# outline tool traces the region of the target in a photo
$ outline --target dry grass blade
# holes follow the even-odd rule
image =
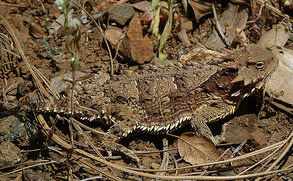
[[[12,37],[16,47],[23,60],[24,61],[32,76],[34,81],[35,81],[37,87],[43,95],[48,98],[52,100],[53,100],[52,96],[48,93],[43,85],[40,80],[41,79],[46,86],[54,97],[58,99],[59,97],[58,93],[57,93],[52,89],[50,88],[48,80],[43,77],[40,72],[38,72],[36,68],[30,64],[20,45],[20,44],[13,30],[7,20],[2,16],[0,16],[1,19],[5,27],[9,33]]]
[[[99,172],[99,173],[112,180],[120,180],[115,177],[96,167],[90,163],[87,162],[82,160],[83,159],[79,159],[81,155],[89,158],[94,157],[101,163],[107,162],[107,161],[101,158],[97,157],[82,150],[78,149],[74,149],[73,151],[76,153],[71,156],[82,162],[92,168]],[[72,148],[73,147],[57,135],[54,132],[52,136],[53,141],[63,148],[67,150],[72,150]],[[38,117],[37,117],[40,124],[43,128],[43,130],[42,130],[45,135],[50,135],[51,133],[50,128],[44,119],[42,115],[38,115]],[[80,155],[78,155],[75,154],[78,153]]]
[[[137,175],[150,178],[172,180],[185,180],[189,179],[210,180],[227,180],[244,179],[257,177],[278,173],[293,170],[293,168],[289,168],[272,171],[265,172],[261,173],[257,173],[245,175],[235,176],[166,176],[156,175],[147,173],[143,173],[147,170],[136,171],[132,169],[129,167],[122,166],[115,164],[109,162],[103,159],[88,153],[82,150],[78,149],[74,149],[73,151],[73,155],[76,159],[81,157],[77,155],[81,155],[87,157],[96,161],[100,163],[102,163],[119,170]],[[52,139],[59,145],[64,148],[68,150],[71,149],[71,145],[67,143],[60,138],[55,134],[53,134]],[[114,180],[120,180],[120,179],[109,174],[94,166],[89,163],[83,163],[86,164],[108,178]],[[43,130],[45,134],[49,134],[48,133],[50,129],[49,127],[42,116],[43,115],[38,115],[38,119],[40,123],[43,127],[44,128]],[[162,170],[160,171],[164,171],[166,170]]]
[[[292,142],[293,131],[292,131],[288,138],[281,144],[276,148],[275,149],[273,152],[261,160],[248,168],[244,171],[238,174],[238,175],[242,175],[253,168],[260,164],[266,160],[268,161],[258,170],[262,170],[267,164],[271,162],[272,159],[284,145],[290,141],[290,143],[286,148],[286,149],[281,156],[279,156],[277,160],[273,163],[274,164],[269,167],[272,168],[283,158],[285,154],[283,154],[288,152],[288,151],[292,146],[293,140]],[[271,170],[267,169],[267,171],[266,172]]]
[[[169,171],[173,171],[180,170],[189,169],[206,166],[210,166],[220,164],[225,164],[231,162],[237,161],[242,159],[246,159],[257,155],[265,153],[278,148],[287,142],[287,140],[283,140],[283,141],[278,142],[274,144],[261,149],[257,150],[253,152],[249,153],[233,158],[222,161],[218,161],[210,163],[200,164],[192,166],[181,167],[177,169],[170,169],[162,170],[148,169],[130,168],[129,169],[137,171],[143,171],[154,172]],[[168,134],[169,136],[173,136],[176,137],[175,135]]]
[[[279,10],[271,5],[266,5],[269,10],[270,10],[279,16],[284,18],[288,18],[291,23],[293,23],[293,21],[288,15],[284,14]],[[261,6],[266,3],[265,2],[264,0],[256,0],[256,3],[260,5]]]
[[[17,4],[13,4],[0,2],[0,5],[3,6],[17,7],[24,8],[28,6],[24,5],[20,4],[21,5]]]
[[[55,160],[52,161],[48,161],[41,163],[25,167],[20,169],[14,170],[10,172],[0,175],[0,177],[1,177],[15,173],[26,170],[32,168],[45,165],[50,164],[57,163],[57,161],[53,161]]]
[[[84,135],[84,132],[80,126],[78,125],[80,124],[77,124],[75,119],[73,118],[71,118],[72,123],[75,128],[85,139],[93,149],[98,156],[105,160],[106,160],[103,155],[102,155],[98,149],[89,138],[85,133]],[[110,168],[111,169],[113,174],[116,175],[117,175],[114,170]]]
[[[15,57],[19,57],[15,52],[14,54],[15,49],[13,45],[13,41],[8,37],[9,36],[3,33],[0,33],[0,52],[1,62],[0,67],[4,77],[5,77],[5,73],[11,71],[12,68],[15,67],[15,61],[16,63]]]
[[[288,145],[282,153],[274,163],[265,171],[266,173],[272,170],[284,157],[291,149],[293,144],[293,138],[292,140],[293,135],[293,131],[292,131],[288,139],[287,138],[288,142]]]
[[[98,157],[88,153],[80,149],[74,149],[73,152],[73,157],[77,158],[77,159],[81,157],[77,155],[79,155],[84,156],[94,160],[100,163],[102,163],[119,170],[133,174],[145,177],[157,179],[174,180],[192,180],[190,179],[199,180],[229,180],[242,179],[246,179],[264,176],[283,172],[292,171],[293,169],[293,168],[289,167],[283,169],[272,171],[265,172],[261,173],[257,173],[245,175],[237,176],[166,176],[156,175],[142,172],[146,170],[138,171],[136,171],[128,167],[123,166],[111,163]],[[53,140],[60,146],[67,150],[71,149],[71,146],[60,138],[60,137],[55,134],[53,134]],[[122,180],[119,178],[115,177],[96,167],[87,162],[83,161],[81,162],[83,162],[103,175],[110,179],[115,180]],[[42,116],[43,115],[38,115],[38,119],[41,125],[43,125],[43,132],[47,135],[50,129],[49,127]]]

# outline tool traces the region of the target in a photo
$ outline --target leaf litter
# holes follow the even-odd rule
[[[184,160],[193,165],[194,165],[213,162],[217,160],[218,159],[220,155],[217,151],[214,144],[209,140],[203,137],[195,135],[193,132],[186,132],[181,135],[179,140],[178,141],[178,151],[180,155]]]
[[[150,169],[146,175],[147,169],[143,171],[129,167],[123,167],[118,165],[128,165],[122,160],[111,160],[112,163],[100,159],[91,154],[93,151],[82,146],[71,152],[74,159],[70,163],[75,168],[71,172],[80,179],[91,177],[101,174],[111,180],[117,180],[121,176],[126,176],[135,180],[141,179],[142,177],[167,179],[197,179],[201,180],[214,178],[212,176],[220,175],[220,171],[217,173],[204,172],[197,166],[201,163],[206,163],[207,160],[212,162],[219,157],[211,156],[214,152],[221,151],[222,148],[215,151],[213,146],[208,141],[201,137],[194,136],[186,134],[189,136],[183,135],[190,142],[200,143],[192,146],[178,140],[178,147],[174,143],[170,148],[166,150],[170,155],[168,168],[164,171],[168,173],[165,176],[153,175],[154,170]],[[50,78],[66,75],[66,73],[71,71],[70,66],[63,60],[67,55],[64,49],[64,40],[63,42],[64,33],[61,26],[56,26],[54,16],[50,16],[51,12],[53,15],[56,8],[48,1],[36,3],[28,4],[23,4],[28,10],[21,11],[18,8],[7,11],[9,22],[13,26],[16,19],[15,14],[32,17],[33,23],[39,28],[33,29],[29,29],[31,36],[26,43],[22,45],[27,55],[30,59],[30,63],[36,66],[36,68],[45,73]],[[237,126],[241,127],[251,134],[254,139],[265,146],[270,142],[271,146],[257,149],[264,155],[267,150],[271,151],[278,150],[284,151],[281,153],[287,153],[286,150],[290,149],[292,144],[292,136],[289,135],[291,118],[283,114],[277,110],[270,108],[269,112],[272,111],[275,115],[265,119],[255,120],[254,124],[248,121],[240,121],[248,119],[246,113],[236,113],[241,115],[241,120],[237,122]],[[211,1],[188,1],[195,15],[191,20],[196,22],[195,31],[189,30],[185,32],[185,28],[181,27],[183,30],[183,35],[177,35],[176,32],[180,33],[182,31],[174,31],[173,28],[165,40],[166,42],[164,50],[168,55],[167,59],[176,59],[177,52],[187,52],[186,47],[191,46],[199,42],[203,44],[212,36],[208,33],[212,31],[216,32],[215,27],[205,25],[214,20],[206,15],[213,14]],[[82,52],[80,66],[80,70],[86,73],[104,72],[106,74],[109,69],[109,56],[107,51],[104,46],[104,40],[95,26],[89,24],[90,31],[84,27],[80,27],[83,34],[82,45]],[[271,96],[288,104],[292,104],[290,81],[292,81],[292,52],[284,47],[277,47],[278,56],[281,60],[280,66],[271,79],[272,87],[267,86],[266,90]],[[61,170],[52,170],[51,164],[54,162],[56,168],[61,168],[63,164],[64,158],[70,148],[69,144],[63,141],[67,139],[66,134],[61,134],[60,127],[56,126],[57,132],[46,132],[50,129],[45,122],[40,121],[44,127],[43,131],[45,135],[51,135],[54,142],[53,146],[65,148],[62,152],[62,156],[49,151],[47,155],[38,154],[37,158],[53,160],[52,162],[45,163],[44,166],[48,170],[42,170],[41,168],[35,167],[37,171],[42,171],[51,179],[57,179],[63,176],[71,176]],[[117,45],[117,39],[125,29],[135,29],[139,27],[137,31],[131,35],[130,31],[127,36],[131,38],[133,42],[144,39],[144,37],[149,37],[151,43],[146,46],[152,56],[158,51],[157,40],[144,30],[148,25],[141,26],[140,13],[137,18],[132,21],[134,27],[130,28],[128,22],[122,27],[112,22],[108,24],[107,19],[100,19],[103,27],[108,26],[104,30],[106,39],[114,45]],[[228,42],[232,44],[232,48],[236,48],[233,44],[239,33],[244,34],[243,39],[250,39],[239,44],[258,42],[250,36],[245,37],[251,29],[246,24],[248,14],[243,14],[239,15],[242,11],[233,11],[223,10],[229,15],[222,14],[219,7],[217,13],[220,20],[227,23],[222,23],[221,28],[227,38]],[[46,38],[46,41],[55,46],[61,51],[63,55],[60,59],[52,60],[48,57],[44,58],[35,56],[41,51],[37,48],[39,45],[37,39],[42,36]],[[161,161],[158,146],[151,145],[147,144],[141,140],[141,147],[137,147],[135,142],[134,147],[144,153],[138,153],[140,156],[149,157],[150,165],[155,165]],[[238,151],[238,155],[242,154],[239,159],[245,158],[242,163],[253,165],[256,162],[251,162],[251,155],[256,156],[255,160],[261,160],[263,157],[255,152],[251,152],[254,148],[255,144],[247,142],[243,150]],[[274,44],[281,40],[279,46],[285,46],[293,42],[286,35],[276,34],[272,33],[263,35],[259,34],[260,42],[265,39],[264,44],[268,44],[268,40],[274,39]],[[251,173],[260,176],[270,173],[270,174],[281,171],[283,173],[282,178],[291,178],[290,173],[286,172],[290,169],[292,158],[289,157],[289,164],[285,163],[283,168],[277,169],[273,173],[270,168],[263,172],[256,172],[252,168],[250,173],[246,175],[246,178],[252,178]],[[124,74],[124,70],[137,70],[136,66],[129,65],[124,62],[122,63],[115,60],[113,70],[115,74]],[[17,74],[10,73],[8,77],[5,77],[1,83],[1,89],[8,85],[4,82],[13,82],[9,79],[23,74],[25,79],[29,79],[25,70],[26,66],[14,69]],[[269,19],[266,25],[267,30],[274,29],[272,25],[277,21],[275,14],[281,17],[284,17],[282,12],[268,5],[268,8],[273,12],[272,16],[273,22]],[[171,168],[181,168],[175,172],[181,174],[192,174],[188,169],[192,168],[203,175],[207,174],[210,176],[198,176],[190,177],[181,175],[177,176],[173,175],[174,170],[167,170]],[[244,104],[240,110],[249,111],[256,116],[258,108],[250,99],[248,104],[253,104],[249,110]],[[220,43],[219,36],[210,40],[218,43],[209,43],[217,49],[226,47],[225,43]],[[89,11],[93,15],[98,14],[97,8],[99,4],[95,4],[95,2],[89,2],[93,9]],[[101,9],[105,10],[118,1],[105,1]],[[125,172],[114,173],[108,168],[105,174],[105,164]],[[134,48],[133,52],[128,55],[133,59],[142,53]],[[58,88],[58,93],[67,86],[58,84],[60,79],[54,82]],[[95,144],[99,144],[99,139],[87,133]],[[157,30],[160,35],[163,31],[164,24],[159,25]],[[202,55],[197,58],[199,62],[205,61],[205,57]],[[48,28],[45,23],[48,19],[41,14],[44,13],[49,16]],[[175,21],[166,27],[169,32],[174,25]],[[195,167],[187,167],[189,161],[197,165]],[[75,140],[81,145],[84,139],[79,140],[77,135]],[[237,171],[244,169],[248,167],[238,167],[233,169]],[[40,140],[41,145],[33,145],[41,147],[47,140]],[[154,139],[149,138],[147,141],[156,142],[158,136]],[[55,29],[52,31],[38,31],[38,29],[47,30],[51,28]],[[226,177],[229,179],[241,179],[242,177]],[[207,145],[207,150],[202,149],[201,145]],[[180,39],[184,41],[185,47],[179,46],[182,43]],[[230,165],[231,159],[226,161],[226,165]],[[187,162],[178,160],[181,156]],[[198,27],[202,33],[196,34]],[[282,154],[276,161],[283,159]],[[182,16],[185,16],[180,11],[176,11]],[[157,156],[153,157],[146,154],[153,154]],[[266,163],[273,163],[275,160],[268,161]],[[258,0],[256,4],[264,4]],[[33,16],[39,12],[43,12],[37,16]],[[117,28],[113,32],[111,26]],[[257,139],[262,134],[262,140]],[[278,155],[270,156],[275,159]],[[232,162],[236,163],[237,156]],[[24,156],[23,159],[29,159],[29,157]],[[176,36],[182,36],[178,40]],[[81,124],[83,129],[87,127]],[[147,150],[155,150],[150,153]],[[281,178],[275,175],[275,179]],[[277,105],[273,100],[272,104]],[[285,109],[283,106],[278,109]],[[31,168],[32,173],[36,172]],[[119,50],[121,48],[113,46]],[[7,56],[7,61],[11,56]],[[199,154],[189,154],[190,152]],[[57,163],[57,159],[62,161]],[[95,165],[91,164],[95,160]],[[82,166],[87,164],[87,168]],[[123,173],[133,173],[133,175]],[[287,39],[290,42],[286,44]],[[12,178],[17,176],[11,175]],[[79,155],[83,155],[82,159]],[[88,170],[89,166],[92,170]],[[186,171],[182,171],[185,167]],[[61,14],[60,19],[63,19]],[[275,139],[275,142],[270,141]],[[256,163],[261,165],[261,162]],[[132,53],[137,51],[139,53]]]

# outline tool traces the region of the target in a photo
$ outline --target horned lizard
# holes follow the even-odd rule
[[[207,124],[223,118],[228,115],[234,113],[243,98],[252,94],[256,88],[260,88],[266,79],[275,69],[277,65],[277,59],[270,51],[255,45],[249,45],[244,51],[235,53],[235,61],[232,65],[222,68],[217,65],[190,62],[165,68],[159,68],[149,65],[147,69],[142,69],[139,74],[133,74],[129,76],[117,76],[110,80],[110,75],[103,73],[97,74],[91,78],[80,81],[76,85],[73,99],[74,101],[74,110],[70,110],[69,101],[70,103],[69,95],[64,95],[58,100],[52,103],[48,102],[38,102],[37,108],[40,110],[45,110],[59,113],[64,112],[70,113],[73,111],[75,116],[82,119],[95,120],[102,120],[112,125],[104,137],[102,144],[107,151],[120,151],[139,163],[139,158],[130,150],[118,143],[122,138],[135,131],[139,130],[157,134],[171,131],[188,122],[201,134],[207,137],[216,143],[217,141],[213,136]]]

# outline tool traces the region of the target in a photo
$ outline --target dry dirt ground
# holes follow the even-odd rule
[[[213,166],[191,167],[177,171],[170,171],[159,174],[153,170],[146,172],[136,171],[140,173],[148,173],[153,175],[134,174],[118,166],[114,169],[85,154],[77,153],[54,139],[53,135],[57,135],[70,146],[69,130],[67,122],[59,120],[52,127],[56,114],[44,114],[45,119],[52,126],[47,136],[42,129],[46,127],[40,124],[34,113],[20,109],[14,109],[19,103],[21,97],[17,92],[17,85],[22,84],[32,84],[32,77],[27,65],[24,60],[20,57],[13,38],[2,21],[0,26],[1,46],[0,44],[1,70],[0,89],[1,95],[0,126],[0,144],[1,148],[0,161],[0,180],[78,180],[95,177],[102,180],[128,179],[137,180],[150,180],[157,175],[193,174],[198,176],[202,175],[202,180],[212,176],[240,179],[234,176],[261,160],[274,151],[280,151],[265,165],[267,160],[249,171],[248,174],[262,173],[278,159],[277,165],[272,170],[288,169],[281,172],[268,175],[258,175],[265,180],[292,180],[292,147],[285,144],[282,148],[274,147],[270,150],[241,160],[219,164]],[[62,14],[52,0],[30,1],[7,0],[0,2],[0,15],[6,18],[14,33],[30,64],[36,67],[43,76],[49,79],[62,75],[71,71],[72,67],[68,60],[71,56],[66,47],[66,38],[63,25],[54,32],[50,32],[50,27]],[[262,98],[262,91],[260,93],[244,100],[237,112],[225,119],[209,125],[215,134],[220,134],[222,126],[229,122],[225,135],[230,144],[217,146],[217,152],[225,155],[219,160],[223,160],[255,151],[270,145],[285,143],[280,141],[287,139],[292,129],[292,115],[281,109],[270,105],[270,98]],[[150,169],[164,169],[160,166],[165,164],[167,169],[187,167],[192,165],[182,159],[178,152],[177,140],[174,136],[158,135],[143,134],[134,134],[122,140],[122,144],[135,151],[143,163],[138,167]],[[105,41],[98,28],[89,19],[89,23],[80,25],[81,36],[80,43],[80,59],[77,70],[90,74],[101,72],[110,73],[110,57]],[[181,10],[179,14],[183,17],[186,22],[191,23],[187,32],[189,40],[193,46],[186,49],[174,29],[167,42],[164,51],[168,56],[169,61],[175,61],[182,52],[186,53],[197,43],[205,42],[210,36],[215,27],[215,21],[212,14],[203,17],[197,24],[192,13],[187,18]],[[102,137],[84,129],[82,134],[73,127],[74,148],[85,151],[90,155],[98,156],[90,143],[94,143],[96,147],[104,156],[108,156],[100,144]],[[123,57],[119,56],[113,63],[113,72],[117,75],[125,74],[128,70],[135,71],[143,65],[123,61]],[[267,9],[268,13],[264,14],[267,18],[258,22],[258,26],[262,26],[264,31],[270,30],[274,24],[280,22],[283,18],[275,15]],[[131,169],[137,167],[132,161],[117,154],[107,160],[114,164],[126,166]],[[245,32],[250,43],[255,43],[262,35],[247,24]],[[85,8],[93,15],[97,14],[100,2],[87,1]],[[289,7],[284,8],[284,1],[269,2],[276,8],[289,15],[293,11]],[[189,124],[171,133],[178,136],[185,132],[193,131]],[[109,127],[102,125],[84,123],[104,133]],[[155,54],[159,43],[153,35],[146,33],[151,39]],[[106,26],[119,26],[103,17],[102,22],[104,31]],[[162,153],[165,138],[168,142],[167,147],[169,157]],[[217,11],[220,16],[227,3],[223,3]],[[251,6],[239,5],[247,8],[250,21],[251,15]],[[74,8],[80,18],[83,14],[80,9]],[[128,25],[117,27],[126,32]],[[116,48],[112,47],[112,54],[116,54]],[[6,50],[11,51],[9,56],[5,56]],[[292,35],[287,44],[292,43]],[[30,91],[37,90],[32,85]],[[146,30],[149,25],[143,25]],[[288,139],[289,145],[293,140]],[[167,158],[167,165],[163,159]],[[134,0],[128,3],[135,4]]]

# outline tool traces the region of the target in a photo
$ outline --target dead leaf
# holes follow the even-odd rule
[[[288,104],[293,105],[293,98],[292,94],[293,90],[293,51],[285,48],[280,48],[274,47],[273,50],[274,54],[278,57],[279,61],[278,67],[268,80],[266,87],[266,91],[271,95],[284,102]]]
[[[282,25],[278,24],[280,25],[275,25],[274,28],[264,34],[260,39],[257,44],[263,46],[270,45],[274,45],[282,47],[285,45],[288,40],[290,36],[290,31],[283,25]]]
[[[182,55],[180,58],[181,61],[189,61],[191,60],[200,64],[208,63],[209,64],[216,64],[215,60],[225,61],[219,57],[221,57],[225,55],[215,51],[204,48],[201,46],[197,46],[187,54],[186,55]],[[221,63],[222,62],[218,62],[216,63]]]
[[[30,22],[29,25],[29,29],[30,33],[34,38],[41,39],[43,37],[45,33],[41,26],[32,22]]]
[[[291,0],[285,0],[284,4],[287,8],[288,10],[292,12],[293,10],[293,1]]]
[[[175,24],[176,28],[175,28],[178,34],[178,38],[182,41],[184,46],[187,47],[189,47],[191,44],[187,35],[187,31],[185,27],[187,26],[183,26],[183,18],[181,18],[180,21],[176,21]],[[185,24],[187,24],[186,22]]]
[[[61,14],[51,25],[50,27],[49,25],[49,32],[50,36],[52,34],[61,28],[62,24],[63,26],[65,22],[65,19],[64,14]],[[68,19],[71,19],[72,17],[73,9],[70,9],[68,13]]]
[[[247,22],[248,16],[246,9],[241,8],[243,9],[237,8],[239,7],[230,3],[229,3],[227,8],[223,13],[219,22],[222,31],[225,35],[227,42],[231,44],[237,35],[239,31],[245,28]],[[217,30],[215,29],[211,35],[205,43],[205,47],[215,50],[219,50],[225,47],[227,47],[226,46],[222,39],[219,35]]]
[[[111,28],[110,30],[110,28],[106,30],[105,33],[105,37],[111,44],[116,46],[120,40],[124,38],[125,34],[121,31],[123,30],[115,29]]]
[[[143,36],[143,29],[140,23],[140,20],[137,14],[135,14],[129,25],[129,29],[128,30],[127,35],[122,42],[121,51],[122,54],[131,61],[137,63],[142,64],[145,62],[151,61],[154,55],[153,50],[153,46],[151,42],[151,41],[147,35]]]
[[[191,44],[186,33],[186,29],[182,29],[179,33],[178,31],[178,36],[181,41],[182,41],[184,46],[186,47],[190,47]]]
[[[130,5],[132,6],[136,9],[141,10],[139,11],[146,12],[151,11],[151,3],[148,1],[140,1],[142,2],[138,2]]]
[[[206,163],[211,162],[216,160],[220,155],[217,151],[214,145],[211,141],[206,138],[198,136],[191,132],[186,132],[188,133],[183,133],[180,137],[182,138],[178,140],[178,149],[179,153],[183,159],[187,162],[192,164],[193,165]]]
[[[200,18],[201,18],[206,15],[210,14],[212,11],[212,0],[189,0],[188,2],[192,8],[195,15],[196,21],[198,22]]]
[[[50,87],[54,89],[57,93],[60,93],[68,88],[68,85],[71,83],[65,80],[70,80],[72,77],[72,72],[67,72],[69,73],[62,74],[58,76],[51,79]],[[87,74],[77,71],[75,73],[75,78],[77,79],[86,75]]]

